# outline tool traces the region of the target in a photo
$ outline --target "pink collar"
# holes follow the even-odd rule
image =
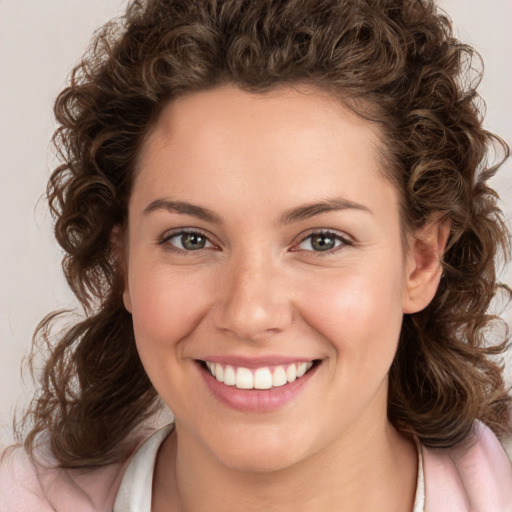
[[[456,446],[448,449],[438,449],[422,447],[425,483],[425,512],[512,512],[512,466],[504,450],[492,431],[480,422],[476,422],[473,433],[465,440]]]

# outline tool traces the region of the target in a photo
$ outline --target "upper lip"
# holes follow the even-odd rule
[[[212,355],[200,359],[201,361],[205,361],[226,365],[230,365],[235,367],[256,368],[268,366],[275,366],[315,361],[315,358],[300,357],[294,356],[288,356],[272,355],[257,357],[252,357],[231,355],[231,356]]]

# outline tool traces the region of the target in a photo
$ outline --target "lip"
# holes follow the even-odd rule
[[[230,408],[240,412],[265,413],[276,411],[289,403],[302,391],[316,371],[319,365],[315,364],[309,371],[300,378],[283,386],[262,390],[253,389],[249,390],[239,389],[234,386],[229,386],[217,381],[205,367],[201,361],[197,361],[197,367],[206,385],[212,394],[222,403]],[[212,357],[205,360],[250,368],[311,361],[311,359],[304,360],[295,358],[263,358],[251,359],[235,357]]]

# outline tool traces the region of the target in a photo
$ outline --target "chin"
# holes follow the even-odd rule
[[[251,428],[244,429],[238,433],[228,433],[223,440],[210,447],[210,452],[219,463],[232,470],[249,473],[270,473],[284,470],[295,465],[308,457],[308,451],[300,448],[308,445],[306,439],[302,440],[295,436],[291,436],[289,432],[283,433],[268,427],[259,429]]]
[[[276,451],[260,449],[254,449],[226,455],[222,454],[218,460],[222,465],[236,472],[258,474],[266,474],[278,472],[285,470],[298,463],[300,458],[296,451],[291,450],[293,456],[289,453],[284,455],[274,453]]]

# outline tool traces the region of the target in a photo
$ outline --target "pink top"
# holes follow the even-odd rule
[[[499,442],[491,430],[478,422],[473,434],[461,444],[449,449],[434,449],[422,447],[423,467],[425,483],[425,512],[512,512],[512,466]],[[0,512],[111,512],[124,474],[132,457],[123,462],[109,465],[92,471],[70,470],[34,465],[20,448],[5,451],[0,464]]]

